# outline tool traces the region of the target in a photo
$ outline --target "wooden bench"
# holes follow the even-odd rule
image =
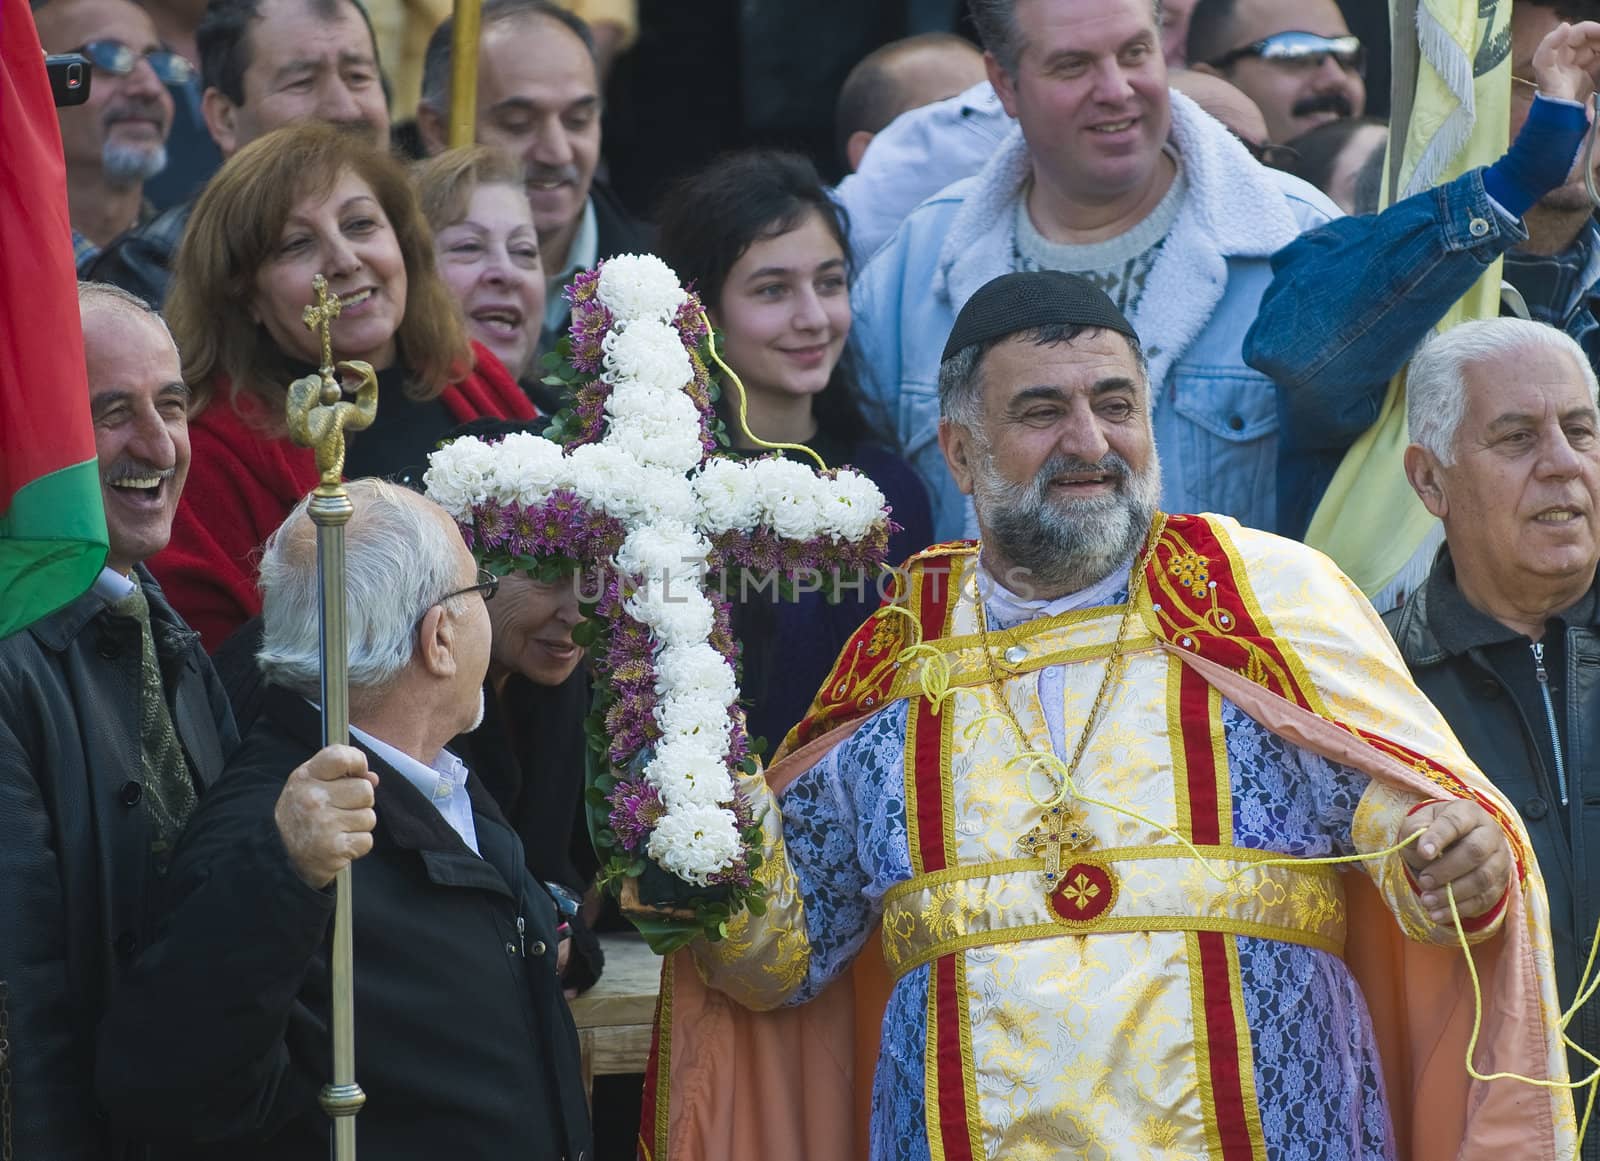
[[[580,1042],[582,1075],[586,1093],[592,1093],[592,1082],[595,1075],[642,1074],[646,1067],[659,988],[660,960],[637,934],[617,932],[599,935],[606,962],[599,983],[570,1003]]]

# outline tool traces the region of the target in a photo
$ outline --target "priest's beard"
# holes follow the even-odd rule
[[[1061,595],[1079,591],[1104,579],[1138,550],[1158,509],[1161,488],[1160,463],[1153,447],[1145,470],[1135,473],[1123,458],[1112,451],[1095,464],[1056,452],[1029,483],[1015,483],[1000,477],[989,449],[982,449],[974,481],[974,504],[986,538],[1013,569],[1010,576],[997,578],[1018,596]],[[1076,499],[1051,497],[1051,479],[1080,471],[1113,475],[1115,488],[1108,494]]]

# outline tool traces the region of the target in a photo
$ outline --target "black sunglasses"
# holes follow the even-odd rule
[[[449,592],[432,603],[429,607],[441,605],[455,597],[462,596],[475,592],[481,593],[485,603],[493,599],[497,592],[500,581],[500,577],[480,567],[477,573],[477,583]]]
[[[99,39],[82,45],[72,51],[84,55],[96,69],[117,77],[127,76],[133,71],[142,55],[162,83],[171,86],[185,85],[194,79],[197,71],[188,59],[175,52],[164,48],[150,49],[141,54],[125,43],[114,39]]]
[[[1364,75],[1366,51],[1359,38],[1352,35],[1331,38],[1303,31],[1284,31],[1230,51],[1207,62],[1211,67],[1223,69],[1248,55],[1295,70],[1318,68],[1324,59],[1331,57],[1345,70]]]

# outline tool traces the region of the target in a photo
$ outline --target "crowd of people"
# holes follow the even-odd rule
[[[678,92],[641,90],[683,21],[643,0],[483,0],[473,144],[450,146],[454,21],[437,0],[34,0],[39,45],[92,63],[89,100],[58,110],[89,395],[110,551],[94,588],[0,642],[0,1133],[7,1161],[318,1157],[327,1150],[332,879],[352,867],[362,1149],[381,1157],[606,1160],[649,1158],[1205,1157],[1600,1159],[1566,1085],[1600,1068],[1600,1008],[1584,1002],[1600,908],[1587,874],[1600,797],[1586,758],[1600,714],[1600,248],[1588,109],[1600,80],[1600,0],[1513,0],[1480,14],[1511,77],[1508,138],[1499,159],[1402,198],[1364,42],[1336,0],[977,0],[853,6],[813,84],[781,60],[780,16],[742,4],[744,146],[641,181],[640,125],[667,126]],[[715,400],[733,458],[801,444],[870,478],[891,508],[902,617],[877,616],[877,592],[740,595],[731,608],[745,724],[768,766],[739,785],[762,831],[767,906],[681,953],[668,972],[642,1116],[588,1100],[569,1001],[604,976],[603,928],[626,925],[600,896],[585,790],[585,722],[595,681],[572,580],[487,572],[423,484],[430,453],[452,437],[541,433],[571,401],[544,361],[569,335],[573,280],[610,257],[656,254],[697,294],[739,388]],[[288,386],[318,373],[323,340],[303,322],[319,274],[339,301],[331,352],[369,367],[377,414],[346,445],[350,745],[321,745],[317,555],[306,500],[322,470],[284,418]],[[1339,469],[1404,376],[1409,441],[1398,477],[1437,523],[1401,570],[1364,595],[1304,540]],[[1435,329],[1487,270],[1501,272],[1501,316]],[[832,124],[794,120],[823,92]]]

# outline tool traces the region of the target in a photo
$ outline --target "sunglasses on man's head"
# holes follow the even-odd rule
[[[175,52],[162,48],[147,50],[142,54],[123,42],[113,39],[101,39],[87,43],[71,51],[84,55],[96,69],[113,76],[122,77],[131,74],[141,56],[148,62],[158,79],[165,85],[176,86],[189,83],[195,77],[195,68],[186,58]]]
[[[1366,54],[1364,47],[1357,36],[1326,37],[1304,31],[1285,31],[1230,51],[1208,62],[1214,68],[1226,68],[1242,58],[1252,56],[1290,69],[1308,69],[1319,67],[1324,59],[1331,57],[1344,69],[1364,75]]]

